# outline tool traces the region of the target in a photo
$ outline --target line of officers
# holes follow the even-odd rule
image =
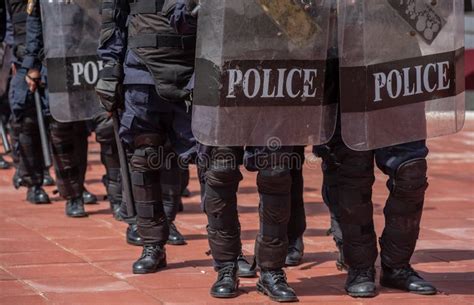
[[[13,157],[16,169],[13,185],[28,187],[27,200],[35,205],[51,202],[41,186],[53,183],[38,148],[41,144],[33,92],[38,91],[42,98],[44,116],[47,120],[57,187],[60,195],[66,200],[66,215],[70,217],[87,217],[84,205],[98,200],[83,187],[87,160],[87,138],[93,129],[101,149],[101,160],[106,170],[103,180],[114,216],[128,223],[127,242],[143,247],[143,253],[133,265],[133,272],[139,274],[153,273],[166,266],[166,245],[185,245],[185,240],[174,224],[189,177],[186,165],[197,162],[201,187],[202,207],[208,218],[207,232],[217,278],[210,290],[212,296],[218,298],[238,297],[239,277],[255,277],[260,271],[256,289],[274,301],[283,302],[297,301],[297,295],[287,282],[284,267],[300,264],[304,253],[303,234],[306,228],[303,194],[303,179],[304,147],[210,147],[196,143],[191,131],[191,116],[188,103],[195,56],[194,43],[197,27],[194,1],[174,0],[102,0],[102,23],[99,54],[105,65],[96,88],[104,110],[89,122],[61,123],[48,114],[46,68],[43,64],[42,18],[39,3],[46,0],[6,0],[9,25],[5,42],[12,47],[14,56],[8,97],[11,114],[9,122],[14,149]],[[374,162],[388,177],[387,186],[390,192],[384,211],[386,223],[380,239],[381,285],[424,295],[436,294],[436,288],[409,266],[418,237],[427,181],[427,147],[423,141],[364,152],[351,150],[342,142],[339,125],[331,143],[314,148],[314,153],[323,159],[323,197],[331,212],[331,231],[340,253],[337,266],[348,270],[345,289],[352,297],[372,297],[376,295],[375,264],[378,253],[371,198],[374,179]],[[260,229],[256,237],[254,263],[249,263],[243,256],[237,205],[237,189],[242,178],[240,165],[257,172],[256,182],[259,196]],[[110,114],[118,111],[120,115],[120,138],[127,152],[136,216],[123,213],[121,172]],[[328,61],[326,78],[328,98],[338,100],[338,61]],[[276,160],[289,160],[277,157],[288,153],[299,156],[284,164]],[[256,160],[263,157],[269,160],[264,168],[257,166]],[[4,160],[0,160],[1,167],[9,166]],[[328,52],[337,52],[337,48],[331,48]]]

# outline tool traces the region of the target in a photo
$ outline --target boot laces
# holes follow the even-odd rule
[[[365,268],[363,269],[353,269],[351,270],[354,277],[357,281],[358,282],[373,281],[373,270],[369,268]]]
[[[220,280],[227,277],[233,277],[235,272],[235,265],[233,264],[229,264],[219,269],[218,273],[219,277],[219,281]]]
[[[283,284],[287,284],[287,280],[285,272],[282,270],[279,270],[275,271],[271,271],[269,272],[271,276],[271,277],[275,284],[281,283]]]
[[[403,278],[407,278],[413,276],[417,277],[421,279],[421,276],[409,265],[403,268],[399,269],[396,270],[397,277],[398,276]]]
[[[158,246],[145,246],[143,249],[142,257],[154,256],[158,250]]]

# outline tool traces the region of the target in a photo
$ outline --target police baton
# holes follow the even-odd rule
[[[4,148],[4,152],[7,154],[11,152],[11,145],[10,145],[6,130],[4,123],[2,118],[0,118],[0,135],[2,139],[2,143]]]
[[[126,206],[127,213],[127,217],[134,217],[136,214],[134,203],[133,195],[132,191],[131,180],[126,152],[123,146],[119,136],[119,117],[117,111],[112,112],[112,116],[115,138],[118,150],[119,159],[121,171],[121,178],[123,191],[123,195]]]
[[[51,167],[52,164],[48,137],[45,124],[44,119],[43,113],[41,105],[41,98],[39,93],[38,88],[37,88],[34,93],[35,100],[35,104],[40,135],[41,145],[44,161],[44,165],[46,168]]]

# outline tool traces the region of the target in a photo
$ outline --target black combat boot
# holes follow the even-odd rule
[[[257,273],[256,268],[256,264],[250,264],[246,259],[242,252],[237,259],[238,269],[237,276],[243,278],[251,278],[256,277]]]
[[[157,271],[158,269],[163,268],[167,266],[166,253],[164,247],[157,245],[144,245],[141,257],[133,264],[133,274],[142,274],[153,273]]]
[[[51,203],[50,199],[46,192],[39,186],[33,186],[28,188],[27,195],[27,201],[28,201],[33,204],[47,204]]]
[[[96,196],[85,189],[84,189],[82,197],[85,204],[97,204],[98,202],[98,200]]]
[[[84,203],[82,197],[78,197],[80,198],[73,199],[69,199],[66,203],[66,215],[69,217],[77,218],[82,217],[87,217],[88,215],[85,211],[84,207]]]
[[[218,268],[217,273],[218,271],[218,276],[216,281],[211,288],[210,291],[211,296],[218,298],[232,298],[237,296],[238,294],[239,280],[237,276],[237,271],[238,267],[236,263],[231,263],[222,267]]]
[[[4,160],[3,156],[0,155],[0,169],[9,169],[11,165],[5,160]]]
[[[355,269],[349,268],[348,275],[345,287],[346,292],[351,296],[354,297],[368,298],[376,296],[375,274],[376,274],[374,267],[363,269]]]
[[[301,264],[302,262],[303,257],[304,253],[304,247],[303,238],[299,236],[296,240],[290,241],[289,240],[288,252],[286,257],[285,264],[288,266],[297,266]]]
[[[49,169],[45,169],[43,175],[43,185],[46,186],[53,186],[55,185],[55,181],[50,174]]]
[[[285,272],[281,269],[276,270],[262,270],[260,273],[260,277],[257,283],[257,290],[258,292],[268,296],[272,300],[278,302],[294,302],[298,301],[295,291],[288,285]]]
[[[110,204],[110,208],[112,212],[113,216],[117,221],[121,221],[123,220],[122,216],[120,212],[121,206],[121,202],[119,201],[111,201]]]
[[[382,264],[382,272],[380,280],[380,284],[385,287],[397,289],[423,295],[433,295],[437,293],[437,289],[430,283],[426,281],[409,265],[404,268],[398,269],[394,269],[387,267]]]
[[[13,185],[15,189],[19,189],[22,185],[23,187],[22,182],[23,182],[21,177],[20,176],[18,172],[18,170],[16,170],[13,176],[12,181]]]
[[[169,233],[168,242],[166,242],[170,245],[186,245],[186,242],[183,236],[178,230],[173,222],[172,222],[170,223],[169,224]]]
[[[126,240],[128,244],[136,246],[143,246],[143,240],[138,233],[137,224],[131,224],[127,227],[126,234]]]

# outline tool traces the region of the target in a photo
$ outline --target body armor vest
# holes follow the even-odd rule
[[[16,58],[20,61],[22,60],[25,54],[26,32],[27,7],[28,2],[27,0],[7,0],[7,9],[9,10],[12,24],[13,26],[14,44],[13,51]]]
[[[147,67],[150,72],[153,76],[158,94],[163,98],[169,101],[182,101],[188,97],[189,91],[184,89],[188,83],[194,71],[195,49],[196,35],[178,35],[170,25],[169,18],[170,14],[172,14],[176,4],[177,0],[137,0],[135,1],[130,1],[130,11],[128,31],[128,48],[133,50],[133,51]]]

